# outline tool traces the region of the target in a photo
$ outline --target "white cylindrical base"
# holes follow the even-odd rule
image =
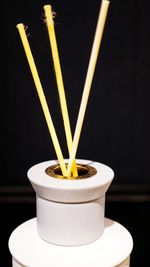
[[[129,232],[123,226],[118,223],[108,219],[105,219],[105,223],[104,232],[102,236],[96,241],[86,245],[78,246],[73,247],[69,246],[68,247],[55,245],[46,242],[40,238],[37,232],[37,223],[36,217],[24,223],[15,229],[11,235],[9,241],[9,248],[12,255],[13,263],[13,267],[61,267],[105,267],[129,267],[130,255],[133,247],[133,243],[132,238]]]
[[[70,204],[66,203],[59,203],[47,200],[37,196],[37,222],[38,220],[37,229],[40,237],[47,241],[49,239],[51,243],[55,244],[71,246],[77,245],[86,244],[99,238],[102,234],[104,230],[104,209],[105,197],[102,197],[96,200],[90,201],[90,202]]]
[[[60,203],[49,201],[37,196],[37,230],[41,238],[47,241],[47,240],[54,244],[64,245],[71,246],[77,245],[86,244],[99,238],[103,234],[104,228],[104,209],[105,197],[102,197],[97,200],[90,201],[90,202],[70,204],[66,203]]]

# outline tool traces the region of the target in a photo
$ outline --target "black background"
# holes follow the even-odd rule
[[[22,22],[28,26],[27,32],[33,54],[56,129],[65,159],[68,157],[67,149],[62,120],[52,59],[46,26],[44,22],[44,13],[43,6],[50,3],[57,14],[55,21],[55,25],[67,100],[72,130],[74,132],[77,117],[93,40],[101,1],[91,0],[69,1],[65,0],[45,1],[34,0],[30,1],[16,1],[1,1],[1,42],[2,46],[1,55],[2,78],[1,89],[1,107],[2,121],[1,136],[0,209],[3,215],[0,223],[1,231],[1,248],[0,257],[3,267],[11,267],[11,257],[8,251],[7,243],[11,231],[25,220],[35,216],[35,196],[31,189],[26,173],[31,166],[39,162],[56,158],[56,156],[47,127],[34,84],[17,29],[16,24]],[[150,122],[149,118],[150,108],[150,6],[149,0],[128,0],[124,1],[112,0],[110,6],[100,50],[81,136],[77,154],[77,158],[95,160],[109,165],[115,171],[115,177],[106,201],[106,215],[118,221],[129,229],[134,239],[134,248],[132,258],[131,267],[147,267],[150,237],[149,227],[150,223],[149,209],[150,197]]]
[[[73,133],[74,131],[92,44],[99,10],[100,2],[95,0],[91,1],[56,1],[9,1],[1,5],[6,16],[3,22],[3,33],[4,51],[2,51],[4,59],[3,69],[4,85],[1,90],[2,95],[3,131],[3,147],[1,165],[1,185],[10,185],[27,184],[26,173],[29,167],[38,162],[56,158],[55,153],[36,91],[18,32],[15,24],[22,22],[28,27],[29,40],[55,126],[63,152],[64,157],[68,157],[67,149],[59,103],[51,54],[46,26],[44,22],[44,14],[43,5],[50,2],[57,14],[55,21],[55,25],[68,106]],[[118,1],[112,0],[110,6],[92,87],[80,141],[76,158],[85,158],[100,161],[112,167],[116,174],[115,183],[149,183],[150,171],[150,124],[149,120],[150,108],[150,85],[149,64],[150,60],[149,51],[150,44],[149,15],[149,1]]]

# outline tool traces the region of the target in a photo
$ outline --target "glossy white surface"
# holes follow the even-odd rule
[[[129,267],[129,258],[133,247],[133,243],[132,238],[129,232],[123,226],[118,223],[108,219],[105,219],[105,227],[103,235],[96,241],[86,245],[80,246],[71,247],[59,246],[53,245],[41,239],[37,233],[36,224],[36,217],[24,223],[15,229],[11,235],[9,241],[9,248],[11,253],[13,257],[13,267],[80,267],[112,267],[116,266],[121,267]]]

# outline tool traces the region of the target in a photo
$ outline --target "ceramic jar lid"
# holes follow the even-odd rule
[[[37,164],[30,168],[27,175],[35,190],[38,195],[44,198],[52,201],[56,201],[72,203],[88,201],[95,199],[97,199],[103,195],[104,195],[113,179],[114,173],[112,169],[106,165],[98,162],[94,162],[89,160],[83,160],[79,159],[81,160],[77,160],[77,163],[89,166],[95,169],[96,171],[94,175],[88,178],[71,180],[69,179],[60,179],[50,176],[46,173],[46,169],[53,165],[59,164],[56,160],[48,161]],[[67,159],[66,162],[67,164]]]

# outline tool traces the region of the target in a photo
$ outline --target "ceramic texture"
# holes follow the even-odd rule
[[[64,246],[58,246],[48,243],[41,239],[37,233],[36,224],[38,219],[34,218],[22,224],[14,230],[10,237],[9,242],[9,248],[13,258],[13,267],[70,267],[129,267],[130,256],[132,251],[133,245],[133,241],[131,236],[127,229],[126,229],[120,224],[114,221],[105,218],[104,223],[104,232],[102,236],[97,240],[89,244],[81,246],[68,247]]]
[[[49,161],[37,164],[28,171],[28,177],[36,193],[37,217],[37,228],[39,236],[43,239],[54,244],[66,246],[73,246],[86,244],[92,242],[101,237],[103,233],[104,229],[105,194],[113,179],[114,175],[112,169],[105,165],[97,162],[82,160],[77,160],[77,164],[82,164],[89,165],[95,168],[97,172],[95,175],[89,178],[72,180],[64,179],[56,179],[46,174],[45,170],[50,166],[56,164],[56,161]]]
[[[130,267],[130,257],[128,257],[124,262],[118,265],[114,266],[108,266],[111,267]],[[12,260],[13,264],[13,266],[11,267],[28,267],[19,263],[13,258]],[[83,266],[78,266],[81,267]],[[90,266],[93,267],[95,266]],[[102,266],[105,267],[107,266]],[[62,266],[61,264],[60,266]]]

